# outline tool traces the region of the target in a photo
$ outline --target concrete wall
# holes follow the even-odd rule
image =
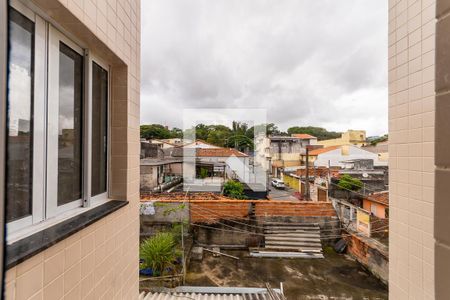
[[[140,189],[144,191],[151,191],[154,187],[158,186],[158,170],[159,166],[149,166],[141,165],[140,168]]]
[[[434,270],[435,266],[434,216],[435,182],[434,172],[435,142],[435,115],[436,111],[435,86],[435,21],[436,0],[389,0],[388,68],[389,72],[389,141],[390,233],[389,250],[390,262],[389,299],[436,299]],[[448,281],[448,276],[444,280]]]
[[[137,299],[138,295],[139,197],[139,154],[140,40],[140,0],[111,1],[36,0],[24,2],[32,2],[64,29],[83,42],[111,65],[112,92],[111,131],[111,161],[110,176],[111,182],[110,197],[116,199],[129,200],[128,205],[7,271],[6,276],[6,299]]]

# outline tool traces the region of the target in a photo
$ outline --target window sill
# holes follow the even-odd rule
[[[71,218],[40,231],[6,246],[6,269],[11,268],[37,254],[49,248],[55,244],[85,228],[90,225],[117,210],[127,205],[128,201],[111,200],[104,203],[83,213],[77,215]]]

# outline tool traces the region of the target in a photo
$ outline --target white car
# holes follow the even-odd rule
[[[273,187],[280,189],[284,189],[285,188],[285,184],[284,184],[283,180],[279,179],[273,179],[271,183]]]

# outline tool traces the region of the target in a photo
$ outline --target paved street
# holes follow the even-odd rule
[[[268,196],[268,198],[272,200],[289,201],[300,201],[295,197],[293,196],[296,191],[291,188],[287,187],[284,189],[278,189],[272,186],[269,187],[270,190]]]

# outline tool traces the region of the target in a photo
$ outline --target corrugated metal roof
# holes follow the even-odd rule
[[[174,299],[181,300],[185,299],[188,300],[271,300],[268,294],[240,294],[242,295],[236,294],[211,294],[189,293],[173,293],[158,292],[154,293],[148,293],[143,300],[176,300]]]
[[[266,288],[257,288],[211,287],[179,287],[175,289],[156,292],[143,293],[139,296],[141,300],[180,300],[184,299],[189,300],[271,300]],[[280,289],[274,289],[273,292],[281,293]]]

